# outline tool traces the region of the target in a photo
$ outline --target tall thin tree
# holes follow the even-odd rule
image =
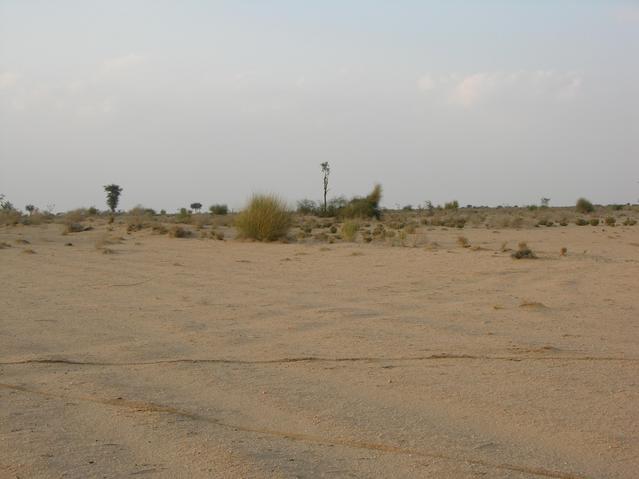
[[[321,170],[323,174],[323,184],[324,212],[328,211],[327,210],[327,196],[329,179],[330,171],[330,167],[328,162],[322,162],[321,165]]]

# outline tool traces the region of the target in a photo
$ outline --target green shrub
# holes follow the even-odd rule
[[[575,222],[577,226],[584,226],[589,224],[588,220],[582,218],[578,218]]]
[[[608,226],[615,226],[616,222],[616,220],[614,217],[610,216],[609,216],[605,218],[605,224]]]
[[[579,198],[576,204],[576,211],[583,214],[586,213],[590,213],[594,211],[594,207],[592,203],[591,202],[584,198]]]
[[[218,215],[227,215],[228,213],[228,206],[225,204],[214,204],[209,207],[209,210],[211,214]]]
[[[459,208],[459,204],[457,200],[454,200],[450,202],[446,202],[444,205],[444,209],[451,209],[455,210]]]
[[[624,222],[623,223],[624,226],[633,226],[637,224],[637,221],[634,219],[630,218],[626,218]]]
[[[291,214],[283,200],[274,195],[254,195],[250,200],[248,206],[239,214],[235,220],[235,224],[241,237],[263,241],[273,241],[282,238],[287,234],[292,222]]]
[[[590,225],[594,226],[598,226],[599,224],[599,219],[597,218],[594,218],[590,219]]]
[[[379,205],[382,195],[382,185],[376,184],[371,193],[365,197],[354,197],[341,211],[341,216],[348,218],[375,218],[379,219],[381,216]]]

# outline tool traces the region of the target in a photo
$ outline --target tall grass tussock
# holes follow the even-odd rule
[[[286,236],[292,223],[292,216],[285,202],[275,195],[255,195],[250,199],[246,208],[239,214],[235,220],[235,225],[238,231],[240,237],[250,239],[261,241],[274,241]]]

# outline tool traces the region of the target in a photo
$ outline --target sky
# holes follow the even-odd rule
[[[294,205],[298,199],[321,199],[323,183],[320,162],[329,161],[331,169],[329,196],[365,195],[376,182],[384,186],[383,206],[391,207],[458,200],[461,205],[537,205],[542,197],[550,197],[552,205],[572,205],[581,195],[601,204],[639,202],[639,1],[541,0],[524,1],[326,0],[312,2],[289,0],[170,1],[166,0],[0,0],[0,191],[19,209],[28,203],[58,211],[91,206],[106,208],[103,186],[112,182],[124,187],[120,207],[126,210],[137,205],[172,211],[192,203],[224,203],[239,210],[252,193],[276,193]]]

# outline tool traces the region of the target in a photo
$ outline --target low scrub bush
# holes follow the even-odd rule
[[[250,200],[246,208],[239,214],[235,220],[235,225],[241,237],[261,241],[273,241],[285,237],[292,223],[292,219],[291,214],[283,200],[274,195],[254,195]]]
[[[192,232],[189,230],[180,226],[174,225],[169,231],[169,236],[177,238],[187,238],[192,236]]]
[[[536,259],[537,257],[533,251],[529,248],[526,242],[520,242],[518,246],[518,250],[512,253],[512,258],[517,259]]]
[[[616,221],[615,217],[609,216],[605,218],[605,224],[612,227],[615,226],[616,222]]]

